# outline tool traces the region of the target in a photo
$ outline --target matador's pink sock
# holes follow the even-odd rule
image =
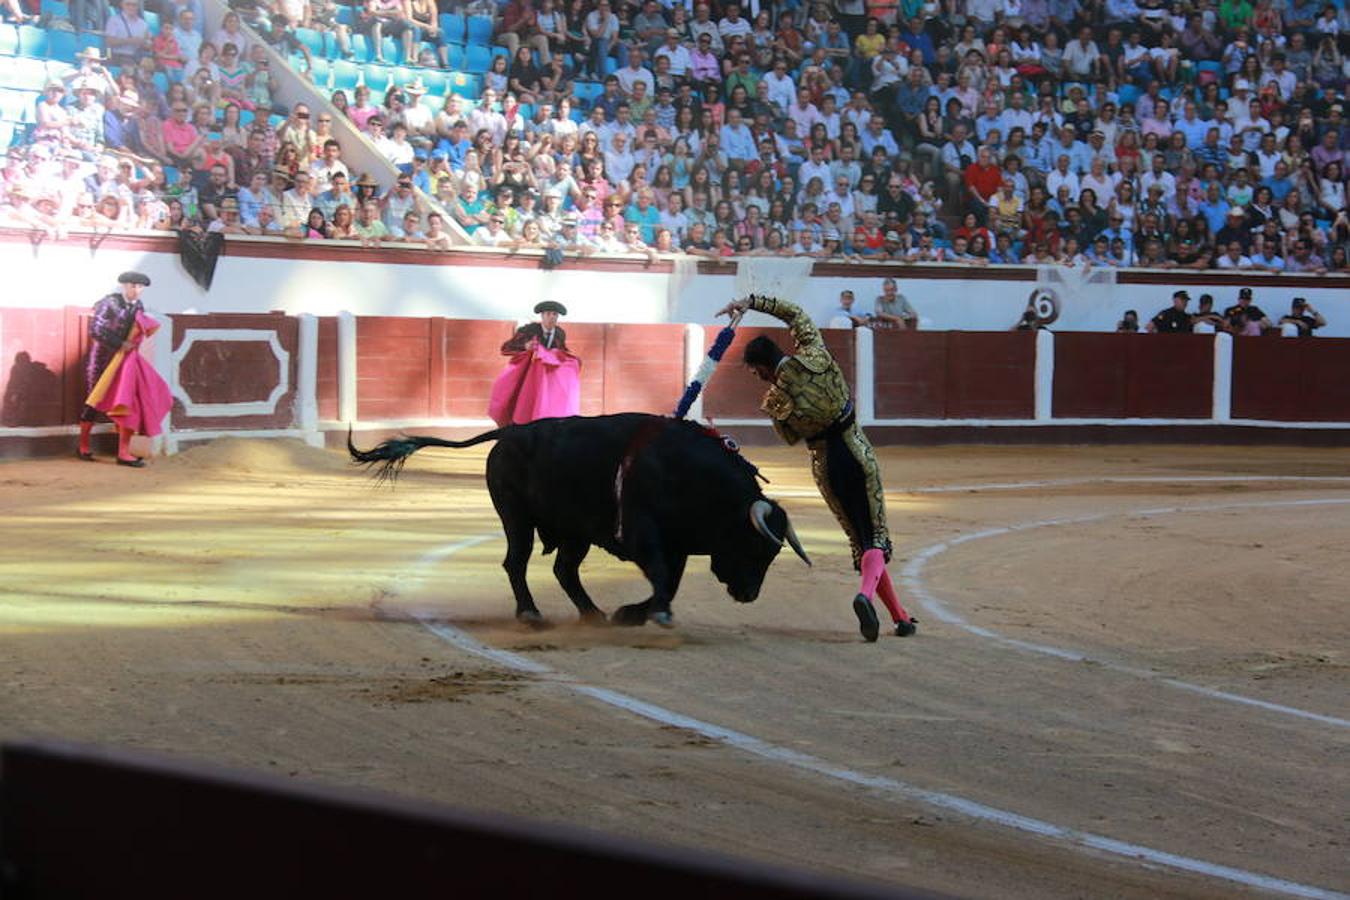
[[[883,568],[881,577],[878,587],[878,595],[887,608],[895,622],[910,622],[910,617],[899,602],[898,597],[888,573]]]
[[[79,453],[88,455],[91,451],[91,438],[92,422],[83,421],[80,423],[79,440]]]
[[[859,592],[870,600],[876,595],[877,587],[879,582],[885,574],[885,561],[883,552],[879,549],[873,548],[864,552],[860,560],[861,580]]]
[[[131,429],[118,426],[118,457],[123,460],[130,461],[136,459],[132,453],[130,447],[133,434]]]

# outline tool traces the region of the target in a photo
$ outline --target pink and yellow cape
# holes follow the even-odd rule
[[[138,315],[128,340],[133,347],[119,349],[114,355],[86,400],[88,405],[108,415],[117,425],[134,433],[153,437],[161,433],[161,424],[172,407],[171,393],[166,382],[139,351],[140,343],[159,329],[159,323],[144,313]]]

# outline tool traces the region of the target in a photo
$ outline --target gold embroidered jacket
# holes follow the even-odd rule
[[[765,394],[760,408],[771,417],[776,432],[789,445],[805,438],[809,443],[842,415],[850,399],[849,387],[840,368],[827,349],[818,328],[799,307],[789,301],[753,295],[749,300],[749,308],[774,316],[788,325],[794,342],[794,352],[782,361],[777,370],[774,383]]]

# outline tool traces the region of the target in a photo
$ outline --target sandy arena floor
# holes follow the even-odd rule
[[[373,487],[339,455],[288,444],[221,440],[139,471],[61,460],[0,463],[0,497],[7,514],[0,574],[0,740],[44,736],[145,748],[315,780],[374,788],[959,895],[991,897],[1228,897],[1350,889],[1350,459],[1344,451],[1216,448],[927,448],[884,451],[897,579],[922,624],[918,637],[862,644],[848,605],[855,589],[842,536],[812,489],[802,450],[750,448],[791,512],[816,568],[781,555],[758,602],[744,607],[728,599],[700,559],[693,562],[675,604],[676,630],[581,629],[544,557],[530,565],[535,597],[560,627],[537,634],[515,626],[493,515],[481,477],[486,450],[419,452],[395,490]],[[582,570],[591,594],[608,610],[646,596],[639,573],[596,550]],[[758,740],[750,746],[604,704],[577,687],[597,686]],[[1192,872],[1083,845],[1079,831],[1194,860]],[[1044,837],[1011,827],[1011,813],[1067,830]]]

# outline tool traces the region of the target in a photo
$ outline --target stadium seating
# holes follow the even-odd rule
[[[465,44],[467,31],[467,20],[463,14],[446,13],[439,16],[439,24],[447,42],[457,44]]]
[[[493,18],[486,16],[470,16],[467,21],[466,35],[468,44],[476,46],[488,46],[492,44],[493,26]]]

